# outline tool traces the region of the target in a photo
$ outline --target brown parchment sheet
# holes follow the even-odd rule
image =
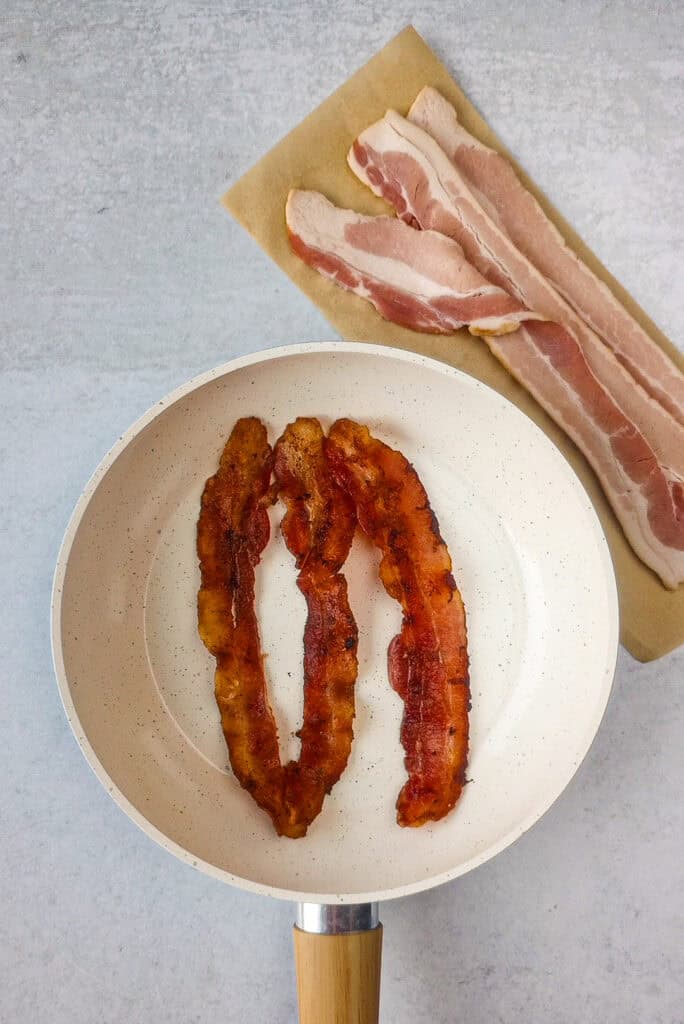
[[[447,337],[422,334],[384,321],[368,302],[337,287],[300,261],[290,250],[285,227],[284,206],[290,188],[318,189],[336,204],[368,214],[388,213],[388,207],[356,179],[346,164],[346,153],[356,136],[390,107],[405,115],[418,92],[425,85],[435,86],[455,107],[463,126],[486,144],[504,153],[575,251],[601,277],[660,346],[684,369],[684,358],[597,259],[515,161],[415,29],[408,26],[248,171],[223,197],[222,203],[306,295],[316,304],[336,330],[347,340],[370,341],[420,352],[465,371],[497,390],[532,418],[556,444],[573,467],[593,501],[609,542],[618,582],[622,642],[635,658],[644,661],[656,659],[684,642],[684,585],[674,592],[666,590],[655,575],[632,552],[594,474],[579,450],[492,356],[484,343],[463,330]]]

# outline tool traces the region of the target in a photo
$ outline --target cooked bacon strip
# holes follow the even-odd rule
[[[263,424],[255,417],[238,420],[223,450],[218,471],[205,485],[197,531],[197,544],[201,574],[201,588],[198,595],[199,632],[202,640],[216,660],[215,692],[233,771],[240,784],[271,817],[279,834],[290,834],[283,819],[283,771],[280,763],[276,723],[268,699],[254,603],[255,568],[269,539],[270,527],[265,505],[273,466],[273,456]]]
[[[684,579],[684,432],[676,421],[638,385],[610,351],[564,301],[483,210],[451,162],[430,136],[391,110],[386,117],[362,133],[349,154],[349,165],[366,184],[393,204],[402,218],[456,238],[468,258],[485,276],[555,323],[526,322],[507,344],[489,341],[490,347],[580,446],[604,485],[606,495],[637,554],[673,589]],[[554,370],[553,388],[542,364]],[[516,355],[517,344],[526,351]]]
[[[432,231],[419,232],[393,217],[368,217],[336,207],[318,192],[293,190],[289,194],[286,207],[286,220],[292,248],[305,262],[336,283],[370,301],[385,319],[430,333],[451,333],[468,323],[470,332],[477,335],[497,335],[516,331],[521,320],[542,318],[527,310],[503,290],[490,284],[465,259],[459,245],[451,239]]]
[[[402,455],[371,436],[366,427],[344,418],[332,425],[325,448],[335,476],[354,501],[360,526],[383,554],[379,572],[386,591],[400,603],[404,614],[401,632],[393,639],[389,653],[389,679],[406,704],[401,732],[408,778],[397,799],[397,820],[401,826],[417,826],[444,817],[454,806],[464,786],[468,747],[469,682],[465,614],[461,597],[451,574],[452,563],[424,489],[413,467]]]
[[[644,389],[684,425],[684,375],[621,304],[612,292],[572,250],[534,197],[519,180],[513,168],[503,156],[480,142],[463,128],[452,105],[433,88],[427,86],[419,94],[409,112],[408,119],[432,136],[454,163],[484,208],[499,224],[518,248],[554,285],[580,316],[603,340]]]
[[[271,817],[279,835],[300,838],[320,811],[325,797],[344,770],[351,746],[356,672],[357,629],[348,604],[346,581],[339,571],[350,550],[356,520],[351,500],[334,481],[323,451],[323,433],[317,419],[299,419],[287,428],[272,453],[263,424],[256,417],[238,420],[224,449],[217,474],[207,481],[202,499],[197,538],[202,582],[198,597],[200,637],[217,661],[215,689],[232,768],[239,782]],[[282,527],[288,548],[297,558],[300,586],[309,607],[304,642],[305,697],[300,759],[281,767],[276,723],[269,703],[254,604],[255,569],[270,534],[266,505],[271,497],[270,480],[273,468],[287,508]]]
[[[281,527],[288,548],[295,557],[299,571],[298,585],[306,600],[308,613],[304,637],[304,707],[300,758],[285,767],[284,809],[290,834],[299,829],[302,835],[320,811],[325,796],[340,777],[347,763],[353,738],[354,688],[357,672],[357,628],[348,602],[346,581],[339,571],[349,554],[356,523],[353,503],[333,478],[323,451],[324,434],[318,419],[299,418],[287,427],[275,447],[275,475],[279,493],[288,508]]]

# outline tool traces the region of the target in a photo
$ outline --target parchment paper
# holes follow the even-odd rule
[[[580,477],[594,504],[608,539],[617,577],[620,601],[622,643],[642,662],[658,658],[684,642],[684,586],[670,593],[631,551],[591,468],[575,446],[535,402],[492,357],[484,343],[463,331],[448,337],[437,337],[408,330],[384,321],[368,303],[328,282],[291,253],[285,229],[284,206],[290,187],[318,189],[336,204],[370,214],[389,212],[385,204],[370,193],[347,168],[346,155],[354,137],[391,107],[404,114],[423,85],[432,85],[453,103],[465,128],[488,145],[505,154],[579,256],[607,283],[633,315],[680,367],[684,367],[684,358],[606,270],[508,153],[436,56],[412,27],[407,27],[276,146],[232,187],[222,200],[225,206],[294,282],[306,293],[345,339],[376,342],[412,350],[437,358],[474,376],[496,389],[531,417],[558,446]]]

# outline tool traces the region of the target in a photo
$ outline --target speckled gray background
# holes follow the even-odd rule
[[[681,4],[478,3],[394,2],[382,13],[352,2],[327,3],[27,2],[4,0],[0,24],[0,303],[2,511],[0,596],[3,675],[1,752],[0,1019],[4,1024],[119,1024],[295,1021],[290,931],[293,907],[229,889],[194,872],[158,849],[123,816],[89,772],[67,727],[53,680],[47,625],[51,573],[64,526],[84,481],[112,440],[156,399],[184,379],[232,356],[281,342],[334,337],[324,320],[216,204],[222,190],[408,21],[413,21],[505,141],[609,267],[676,341],[682,322],[683,10]],[[592,751],[568,790],[535,829],[489,865],[439,890],[384,906],[383,1021],[404,1024],[501,1021],[507,1024],[673,1024],[684,1019],[682,900],[683,651],[643,667],[621,652],[614,695]]]

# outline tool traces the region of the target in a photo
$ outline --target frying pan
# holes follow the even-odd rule
[[[87,485],[68,526],[55,573],[52,612],[54,666],[67,717],[87,760],[114,800],[148,835],[182,860],[215,877],[255,892],[298,901],[295,950],[302,1024],[378,1020],[381,937],[377,901],[417,892],[468,872],[508,846],[544,813],[571,779],[593,739],[609,697],[618,643],[616,588],[607,546],[588,496],[560,453],[534,424],[498,394],[457,370],[413,353],[365,344],[329,343],[288,346],[237,359],[184,385],[145,414],[114,446]],[[196,635],[196,597],[199,575],[194,545],[200,494],[236,418],[250,414],[262,416],[272,441],[296,415],[317,415],[326,427],[341,414],[358,419],[415,463],[440,522],[467,610],[472,684],[470,780],[456,809],[443,821],[414,830],[397,827],[393,805],[405,777],[399,734],[403,705],[386,680],[386,650],[400,623],[399,607],[384,592],[377,579],[378,554],[358,535],[345,569],[360,636],[355,739],[348,767],[304,840],[283,839],[232,776],[213,695],[213,662]],[[257,573],[257,605],[283,759],[298,755],[295,733],[302,710],[301,662],[304,603],[295,586],[295,566],[278,532],[279,508],[273,510],[273,535]]]

